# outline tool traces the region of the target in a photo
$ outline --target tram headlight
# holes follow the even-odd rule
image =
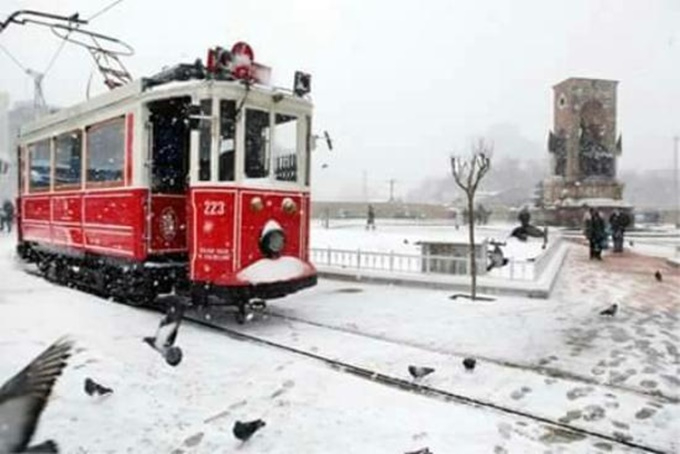
[[[290,198],[287,197],[283,199],[282,204],[282,209],[285,213],[290,214],[294,214],[297,210],[297,206],[295,202]]]
[[[259,212],[260,211],[264,208],[264,204],[262,199],[259,197],[255,197],[251,199],[250,205],[251,209],[255,212]]]
[[[265,256],[269,258],[275,258],[280,255],[285,245],[285,235],[283,230],[279,224],[275,221],[269,220],[262,231],[260,239],[260,249]]]

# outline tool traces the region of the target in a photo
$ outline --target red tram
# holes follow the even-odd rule
[[[217,302],[237,306],[242,319],[251,300],[280,297],[316,284],[316,271],[309,261],[310,163],[312,105],[308,95],[311,76],[298,71],[292,92],[268,86],[268,68],[255,64],[251,47],[239,42],[229,52],[218,47],[209,51],[207,63],[180,64],[149,78],[135,81],[83,103],[46,116],[23,128],[19,140],[18,254],[25,260],[35,262],[48,279],[63,284],[74,283],[138,304],[150,303],[159,293],[186,292],[197,303]]]

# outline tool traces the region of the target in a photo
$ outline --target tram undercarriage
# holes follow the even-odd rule
[[[195,307],[220,306],[228,306],[236,308],[235,317],[238,323],[244,323],[253,312],[263,312],[266,308],[266,300],[280,298],[302,289],[316,285],[317,281],[316,275],[288,281],[235,287],[218,286],[210,283],[189,282],[187,278],[187,263],[180,254],[175,257],[162,256],[158,261],[149,261],[142,263],[89,253],[70,253],[24,241],[17,246],[17,255],[28,263],[34,263],[43,277],[50,282],[60,285],[83,288],[105,298],[109,297],[134,306],[148,306],[153,304],[159,295],[175,294],[186,299],[188,305]]]

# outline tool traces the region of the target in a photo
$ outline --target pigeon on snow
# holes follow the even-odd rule
[[[411,376],[415,379],[419,379],[424,377],[434,372],[435,370],[434,368],[426,367],[421,367],[417,366],[409,365],[408,370]]]
[[[404,453],[407,454],[433,454],[433,452],[427,447],[423,448],[422,448],[415,451],[411,451]]]
[[[473,358],[468,357],[463,359],[462,363],[464,367],[466,370],[470,371],[474,370],[474,369],[476,365],[476,360]]]
[[[85,392],[90,396],[98,395],[102,396],[113,393],[113,390],[96,382],[89,377],[85,379],[84,388]]]
[[[266,425],[264,421],[259,419],[253,421],[247,422],[236,421],[233,428],[233,433],[235,437],[239,440],[243,442],[247,441],[255,432]]]
[[[503,253],[499,245],[495,245],[493,250],[490,255],[490,262],[487,268],[487,272],[494,268],[499,268],[508,264],[510,259],[505,258]]]
[[[174,366],[178,365],[182,359],[182,350],[174,345],[183,314],[183,310],[178,306],[171,306],[169,310],[160,323],[157,331],[155,337],[146,337],[142,340],[160,353],[169,365]]]
[[[616,303],[612,305],[605,309],[600,312],[600,315],[604,315],[613,316],[615,315],[618,309],[618,305]]]
[[[663,278],[661,272],[657,270],[654,275],[655,277],[658,282],[662,282]]]
[[[55,342],[23,369],[3,385],[0,389],[0,453],[58,453],[58,448],[56,443],[50,440],[40,444],[29,447],[31,439],[37,427],[37,423],[51,393],[53,386],[67,364],[68,359],[72,353],[72,343],[66,339],[62,338]]]

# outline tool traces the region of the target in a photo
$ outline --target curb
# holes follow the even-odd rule
[[[666,258],[666,263],[672,267],[675,268],[680,268],[680,258]]]

